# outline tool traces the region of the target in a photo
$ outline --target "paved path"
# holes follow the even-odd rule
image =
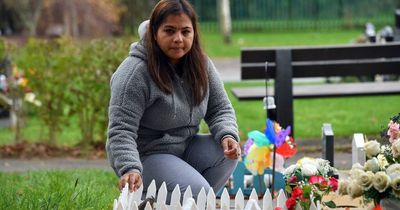
[[[239,58],[222,58],[218,59],[212,59],[223,81],[240,81],[240,62]]]
[[[55,170],[53,169],[62,170],[85,169],[99,169],[113,171],[110,167],[108,162],[104,159],[90,160],[86,159],[64,158],[53,158],[49,159],[33,159],[29,160],[15,159],[0,159],[0,172],[21,172],[39,170]],[[335,165],[338,169],[345,170],[351,168],[351,154],[347,153],[335,153]],[[286,166],[295,163],[299,159],[306,156],[311,157],[317,158],[322,156],[320,152],[314,152],[310,153],[300,153],[291,158],[286,161]]]
[[[88,168],[95,169],[112,170],[107,161],[104,159],[91,160],[87,159],[65,158],[52,158],[48,159],[33,159],[29,160],[15,159],[0,159],[0,172],[19,172],[39,170],[50,170],[57,169],[64,170],[83,169],[81,168],[90,169]]]

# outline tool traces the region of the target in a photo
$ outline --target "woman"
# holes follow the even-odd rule
[[[111,97],[109,107],[109,118],[108,139],[106,147],[109,160],[116,173],[120,178],[119,183],[120,191],[128,182],[130,191],[135,191],[143,182],[145,190],[153,179],[159,187],[162,182],[166,182],[168,191],[172,191],[178,183],[182,192],[190,185],[195,197],[202,187],[208,190],[211,186],[215,192],[222,188],[234,169],[241,154],[235,114],[214,65],[205,55],[200,46],[197,24],[197,17],[193,8],[186,0],[161,0],[155,7],[152,12],[145,36],[140,42],[132,46],[129,55],[121,64],[113,75],[111,81]],[[212,135],[197,135],[202,118],[208,125]]]

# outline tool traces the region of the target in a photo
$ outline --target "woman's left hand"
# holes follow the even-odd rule
[[[235,159],[239,159],[241,155],[241,149],[239,143],[234,139],[229,137],[222,139],[222,145],[224,152],[225,157],[235,160]]]

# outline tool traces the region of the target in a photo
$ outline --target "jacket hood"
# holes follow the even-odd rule
[[[138,42],[135,42],[130,45],[129,56],[137,57],[143,60],[147,60],[147,53],[146,49],[143,44],[143,42],[142,40]]]
[[[144,46],[144,39],[147,28],[148,30],[149,20],[145,20],[140,24],[138,28],[139,42],[135,42],[130,45],[130,49],[129,54],[131,56],[137,57],[143,60],[146,60],[147,54],[147,52]]]

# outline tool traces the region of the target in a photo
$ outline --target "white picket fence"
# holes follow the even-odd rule
[[[170,205],[166,205],[167,193],[166,183],[163,183],[157,191],[154,179],[149,186],[146,195],[146,199],[154,197],[155,201],[152,206],[148,201],[146,204],[144,210],[210,210],[228,210],[232,209],[239,210],[273,210],[277,207],[279,207],[283,210],[287,210],[285,203],[287,199],[283,190],[281,189],[276,200],[272,199],[270,191],[268,189],[261,200],[258,200],[258,196],[254,188],[252,191],[246,203],[241,189],[239,189],[235,197],[234,201],[231,201],[230,197],[226,188],[224,189],[220,198],[219,207],[216,206],[217,200],[214,192],[211,187],[208,193],[202,188],[197,197],[197,202],[194,200],[190,186],[185,190],[183,197],[183,206],[181,203],[181,194],[179,185],[176,185],[171,195]],[[128,189],[128,183],[122,191],[118,199],[114,200],[113,210],[138,210],[138,206],[144,201],[142,199],[143,185],[136,191],[131,193]],[[310,210],[321,210],[321,207],[319,203],[316,204],[312,203]],[[298,205],[295,210],[302,209]]]

